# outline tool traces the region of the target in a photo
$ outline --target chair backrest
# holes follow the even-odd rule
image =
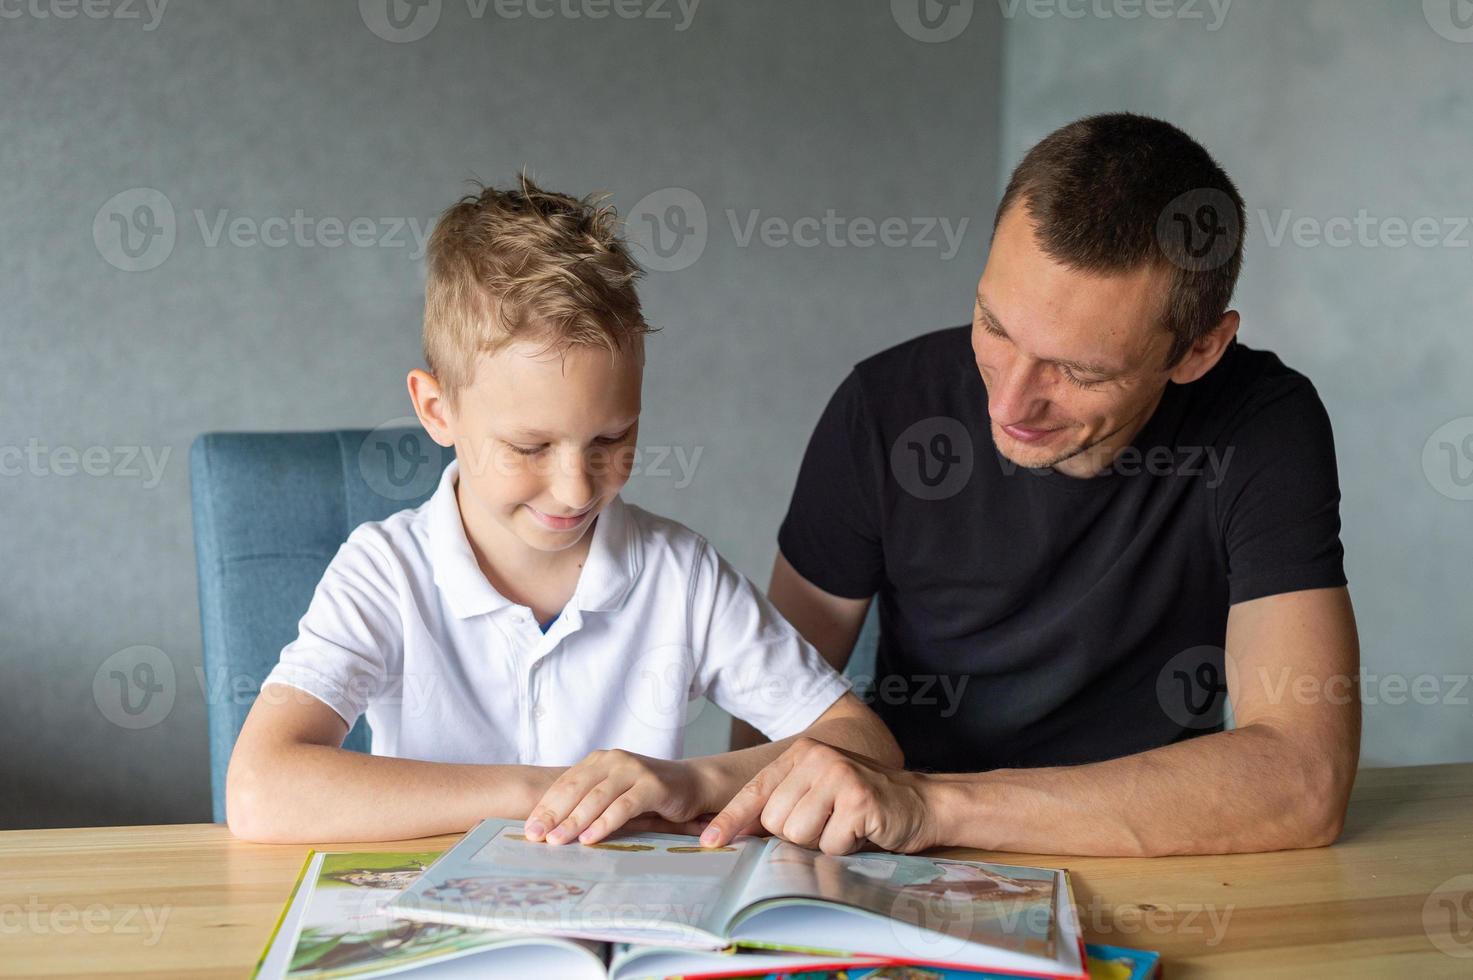
[[[225,820],[225,773],[235,740],[264,679],[290,641],[331,558],[356,526],[420,504],[433,492],[454,451],[437,446],[419,427],[387,427],[308,433],[208,433],[198,437],[190,449],[190,476],[201,616],[214,820]],[[345,740],[344,747],[367,752],[370,732],[361,718]]]
[[[844,672],[849,678],[869,682],[872,686],[877,668],[877,653],[880,628],[879,623],[879,601],[872,600]]]

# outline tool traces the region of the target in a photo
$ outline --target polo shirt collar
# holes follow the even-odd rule
[[[633,587],[642,566],[643,556],[643,543],[621,497],[616,495],[596,517],[587,558],[570,604],[582,611],[610,611],[618,608]]]
[[[514,605],[491,585],[478,565],[466,535],[456,496],[460,461],[452,459],[443,472],[437,489],[426,505],[430,554],[435,585],[440,589],[454,615],[463,619],[507,608]],[[622,499],[616,495],[596,518],[588,555],[569,605],[583,612],[618,609],[634,584],[643,562],[642,545]]]

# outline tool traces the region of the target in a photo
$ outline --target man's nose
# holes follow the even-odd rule
[[[1043,401],[1037,369],[1039,365],[1020,356],[1008,359],[995,370],[988,389],[988,408],[991,419],[1001,424],[1020,424],[1036,417]]]

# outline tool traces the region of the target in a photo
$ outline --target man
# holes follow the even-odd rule
[[[975,296],[972,325],[925,335],[861,362],[838,389],[814,431],[783,528],[769,596],[835,667],[846,665],[872,599],[880,601],[875,706],[896,734],[911,772],[804,741],[769,765],[713,820],[703,841],[718,845],[754,821],[791,842],[842,854],[866,842],[904,852],[945,845],[1032,852],[1133,855],[1252,851],[1326,845],[1340,834],[1359,745],[1358,645],[1339,538],[1339,493],[1330,423],[1312,384],[1270,354],[1236,342],[1240,316],[1228,307],[1242,261],[1243,199],[1203,147],[1167,122],[1116,113],[1079,120],[1044,139],[1017,167],[997,211],[992,247]],[[1230,699],[1234,726],[1224,731],[1223,702]]]

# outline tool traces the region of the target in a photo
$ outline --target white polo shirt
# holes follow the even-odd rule
[[[459,462],[451,461],[432,497],[419,507],[356,527],[330,563],[293,640],[267,678],[303,690],[334,709],[350,726],[366,711],[374,754],[443,762],[569,765],[598,748],[620,748],[655,757],[678,758],[694,701],[703,695],[776,741],[805,730],[848,689],[848,684],[777,612],[755,586],[720,557],[704,538],[687,528],[614,498],[595,520],[589,553],[570,601],[544,635],[530,610],[499,595],[482,573],[467,542],[455,494]]]

